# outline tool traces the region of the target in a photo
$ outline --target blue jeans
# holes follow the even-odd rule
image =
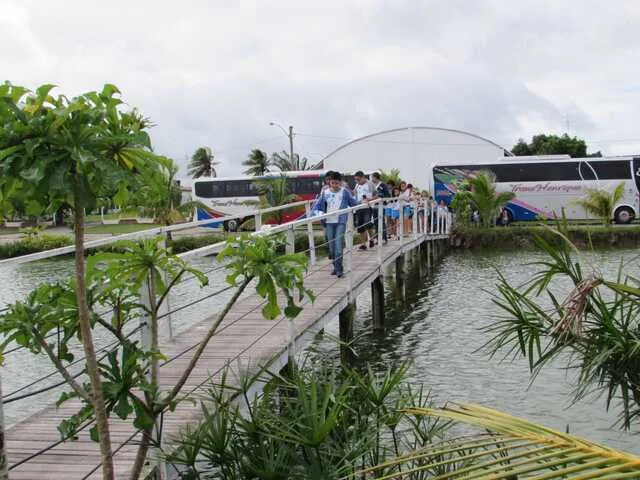
[[[346,224],[342,223],[326,223],[326,233],[329,244],[329,250],[333,260],[334,269],[337,275],[343,275],[343,254]]]

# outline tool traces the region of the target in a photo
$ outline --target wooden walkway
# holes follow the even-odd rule
[[[77,440],[63,442],[41,454],[39,452],[60,440],[57,424],[77,411],[79,403],[70,401],[59,408],[48,407],[6,431],[9,464],[13,465],[31,456],[36,456],[9,471],[11,480],[37,480],[44,479],[58,480],[101,479],[99,446],[90,440],[88,429],[80,432]],[[235,305],[209,343],[200,361],[183,390],[197,395],[199,388],[215,379],[230,361],[232,369],[239,363],[244,366],[250,365],[257,367],[273,360],[275,369],[286,363],[290,333],[288,320],[283,318],[272,321],[265,320],[260,313],[263,300],[254,294]],[[382,264],[380,264],[377,249],[353,252],[354,271],[341,279],[329,275],[331,268],[328,260],[321,260],[310,270],[305,283],[317,294],[316,303],[306,305],[300,316],[295,320],[296,348],[304,348],[309,332],[319,331],[361,293],[365,291],[382,270],[400,255],[413,249],[426,240],[444,239],[445,235],[422,236],[391,242],[382,248]],[[136,453],[138,439],[131,423],[112,418],[110,422],[117,478],[126,478]],[[182,402],[174,412],[165,414],[163,430],[168,444],[187,424],[194,424],[200,419],[201,407],[190,402]],[[179,336],[172,342],[161,346],[161,350],[168,358],[172,358],[197,343],[209,326],[212,318],[207,318]],[[190,351],[161,368],[161,382],[163,389],[171,386],[189,361]]]

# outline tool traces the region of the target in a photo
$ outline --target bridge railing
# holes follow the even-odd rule
[[[285,252],[290,253],[296,252],[295,243],[296,234],[307,235],[307,246],[303,253],[309,254],[310,266],[316,266],[318,259],[317,250],[329,243],[315,244],[317,229],[321,222],[337,215],[347,214],[347,225],[343,239],[337,239],[345,242],[344,256],[346,288],[351,290],[352,272],[354,267],[353,254],[357,247],[353,240],[356,232],[355,219],[357,212],[366,209],[371,209],[377,225],[369,225],[376,231],[378,263],[383,264],[383,246],[385,242],[386,220],[393,212],[397,212],[397,225],[396,238],[401,242],[419,237],[442,236],[450,233],[452,225],[452,215],[446,210],[425,199],[407,202],[399,198],[385,198],[328,213],[313,212],[313,201],[302,201],[275,207],[255,210],[248,215],[225,216],[206,220],[150,229],[84,243],[87,249],[105,246],[124,240],[132,240],[157,236],[164,236],[168,233],[208,226],[226,221],[254,216],[256,229],[249,235],[272,235],[285,233]],[[5,395],[9,402],[22,401],[60,387],[66,383],[60,378],[53,383],[41,384],[59,375],[56,370]],[[172,308],[172,300],[168,295],[165,307],[158,318],[167,320],[169,339],[173,337],[173,314],[222,294],[232,288],[227,287]],[[0,261],[0,266],[22,264],[69,254],[75,251],[74,245]],[[277,225],[264,224],[262,220],[264,215],[304,205],[305,214],[297,220]],[[185,260],[214,255],[226,246],[226,240],[179,254]],[[130,331],[128,335],[140,334],[143,339],[148,337],[148,322],[141,319],[140,325]],[[295,334],[293,322],[290,322],[290,354],[294,354]],[[226,267],[223,265],[216,265],[203,273],[210,275]],[[78,369],[77,376],[81,376],[83,357],[79,357],[74,363]],[[106,355],[113,344],[109,344],[98,350],[98,355]],[[140,301],[148,305],[147,289],[143,289]],[[20,351],[22,346],[6,350],[5,355]],[[8,306],[0,306],[0,315],[7,310]],[[187,282],[196,277],[187,277],[180,282]],[[411,221],[404,222],[407,215],[411,215]],[[405,226],[411,224],[411,231],[406,231]],[[14,468],[26,461],[22,461],[9,468]],[[0,410],[4,401],[0,397]],[[100,315],[109,315],[108,310]]]

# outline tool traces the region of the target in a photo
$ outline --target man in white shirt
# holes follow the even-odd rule
[[[371,208],[364,208],[356,212],[356,225],[357,231],[360,235],[361,244],[359,250],[367,250],[367,242],[370,248],[374,246],[372,231],[373,223],[371,219]],[[361,203],[367,203],[371,200],[377,198],[377,191],[373,183],[366,177],[362,171],[355,172],[356,185],[355,186],[355,194],[356,200]]]

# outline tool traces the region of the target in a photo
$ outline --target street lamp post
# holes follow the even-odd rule
[[[270,126],[276,126],[282,130],[285,135],[289,138],[290,148],[290,160],[293,165],[294,160],[293,139],[293,126],[289,126],[288,133],[287,132],[280,124],[274,122],[270,122]]]

